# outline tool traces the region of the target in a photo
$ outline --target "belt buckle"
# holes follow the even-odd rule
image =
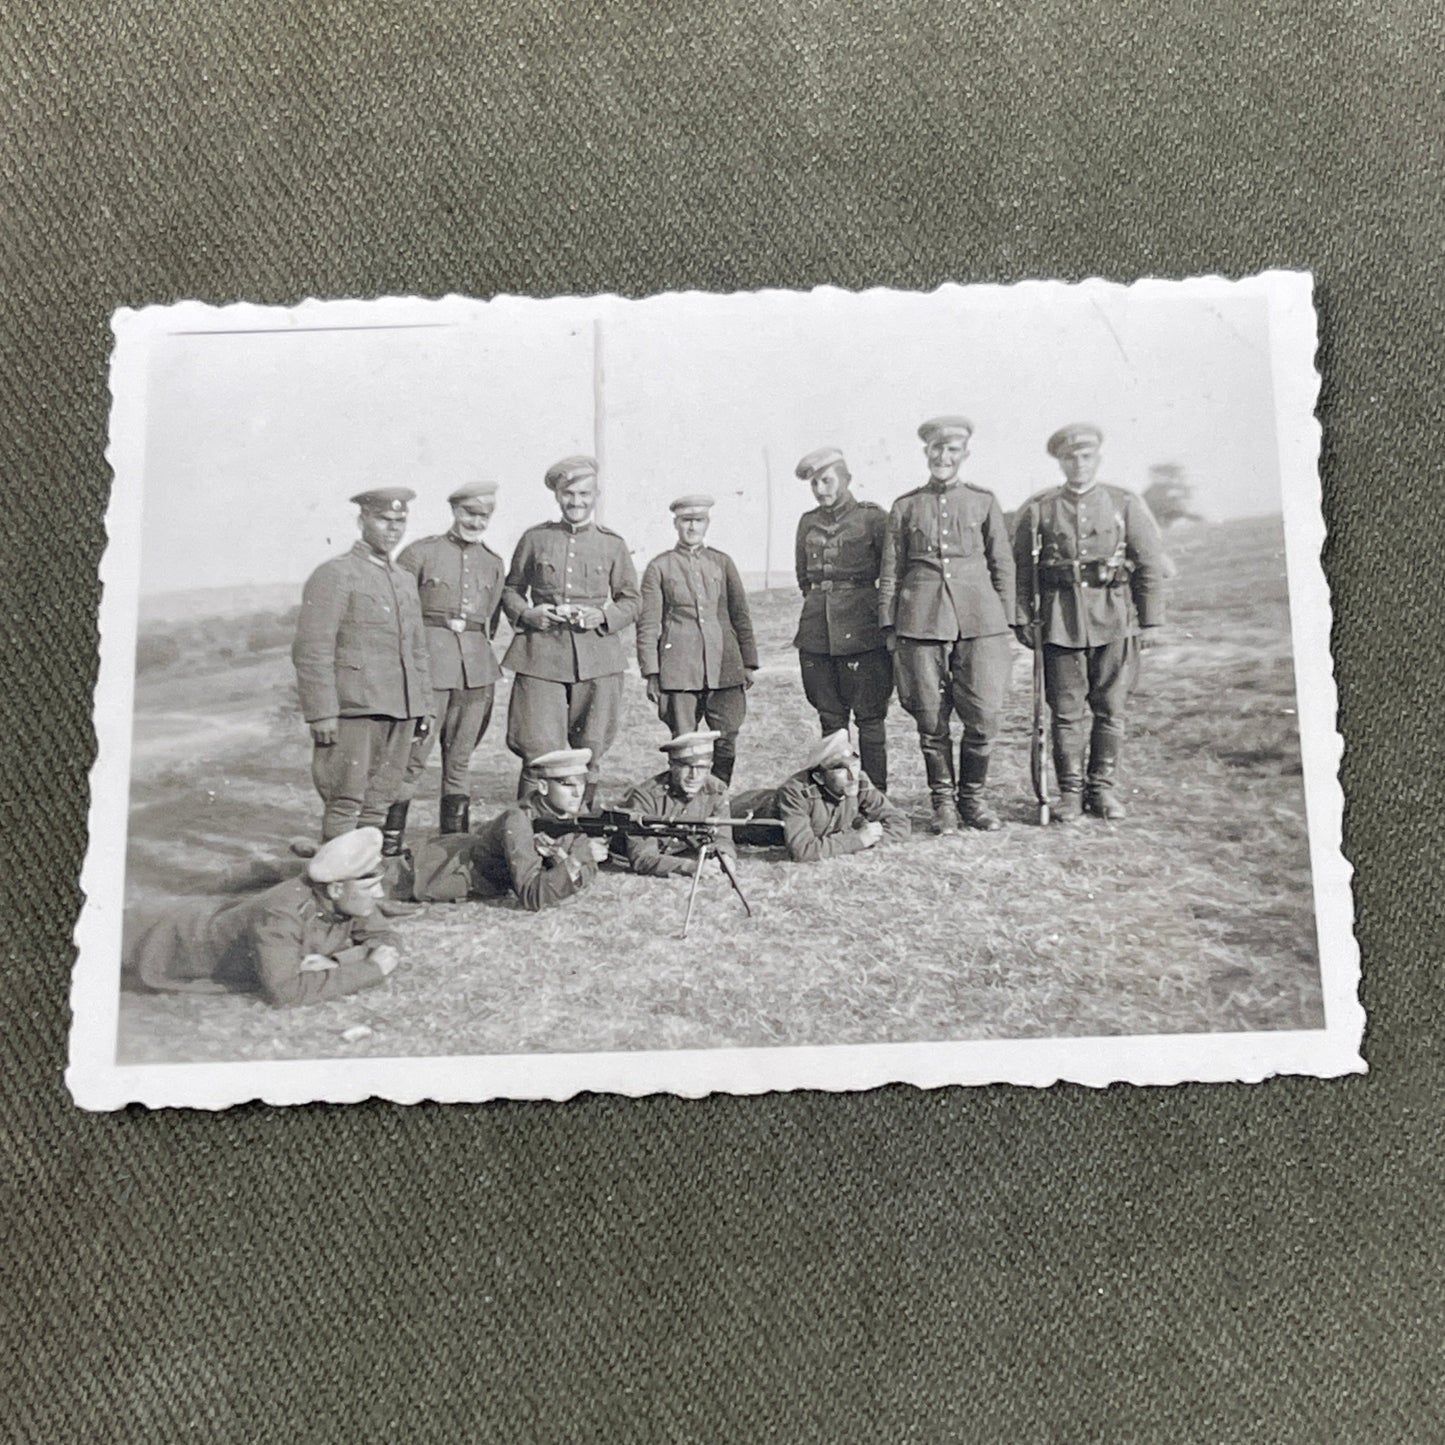
[[[455,633],[461,633],[465,631],[467,626],[467,619],[464,617],[452,617],[447,619],[447,624],[448,629]]]

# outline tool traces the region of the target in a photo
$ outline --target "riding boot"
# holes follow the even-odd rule
[[[403,842],[410,803],[406,801],[399,801],[391,804],[386,814],[382,829],[382,857],[389,858],[399,856],[403,848]]]
[[[864,732],[864,726],[860,725],[859,731],[858,748],[862,771],[879,791],[886,793],[888,772],[886,738],[882,736],[875,738]]]
[[[1092,814],[1107,821],[1122,821],[1127,815],[1125,806],[1116,793],[1117,773],[1120,749],[1120,739],[1116,733],[1103,731],[1096,723],[1091,739],[1085,807]]]
[[[384,897],[377,910],[385,917],[406,916],[419,910],[420,905],[404,901],[412,895],[413,875],[411,852],[402,846],[410,803],[407,800],[392,803],[386,815],[382,831],[383,885]]]
[[[1053,821],[1063,825],[1077,824],[1082,819],[1084,783],[1079,743],[1076,736],[1071,736],[1071,731],[1054,726],[1052,739],[1054,765],[1059,791],[1059,800],[1053,811]]]
[[[965,742],[960,745],[958,803],[961,820],[964,826],[981,831],[997,831],[1004,825],[988,806],[984,794],[989,767],[989,755],[987,751]]]
[[[960,831],[954,793],[955,781],[950,748],[945,752],[924,749],[923,757],[933,813],[932,830],[938,835],[955,835]]]
[[[726,786],[730,786],[735,764],[735,755],[730,752],[725,753],[715,747],[711,770],[712,775],[717,778]]]
[[[442,795],[440,807],[440,834],[458,834],[470,831],[469,812],[469,796],[463,793]]]
[[[581,812],[585,814],[593,814],[596,810],[596,802],[598,786],[597,781],[590,781],[585,787]]]

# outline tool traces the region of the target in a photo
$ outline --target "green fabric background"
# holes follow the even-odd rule
[[[1445,1438],[1441,1399],[1441,748],[1442,184],[1441,9],[1424,3],[918,3],[286,3],[282,0],[22,1],[0,19],[4,656],[0,921],[4,944],[0,1436],[35,1441],[608,1440],[1424,1440]],[[381,1105],[83,1116],[62,1088],[71,943],[85,830],[103,509],[109,312],[148,301],[744,288],[1247,271],[1308,266],[1320,281],[1328,550],[1369,1032],[1367,1079],[1229,1087],[942,1091],[438,1108]]]

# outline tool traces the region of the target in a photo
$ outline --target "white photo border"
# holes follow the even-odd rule
[[[322,318],[336,326],[427,323],[484,308],[539,307],[557,303],[520,297],[306,301],[294,308],[187,303],[116,312],[110,378],[112,409],[107,459],[114,473],[101,575],[100,662],[94,710],[98,752],[90,776],[89,845],[81,877],[84,901],[76,929],[68,1087],[81,1108],[110,1111],[132,1103],[217,1109],[257,1099],[270,1103],[389,1101],[479,1102],[499,1098],[562,1100],[583,1092],[694,1097],[803,1089],[850,1091],[901,1083],[924,1088],[999,1083],[1041,1087],[1064,1081],[1097,1087],[1118,1083],[1255,1082],[1280,1074],[1332,1077],[1366,1071],[1360,1049],[1364,1026],[1349,863],[1343,853],[1337,693],[1330,650],[1331,600],[1321,561],[1325,537],[1319,470],[1317,327],[1309,272],[1272,271],[1235,281],[1216,276],[1132,283],[1028,281],[1011,286],[969,286],[970,293],[1021,293],[1038,302],[1074,291],[1197,299],[1254,295],[1267,302],[1298,713],[1325,1027],[1296,1031],[567,1054],[119,1065],[116,1056],[137,630],[149,350],[155,338],[183,327],[268,329]],[[594,308],[634,303],[610,296],[564,300]],[[823,286],[812,294],[849,294]]]

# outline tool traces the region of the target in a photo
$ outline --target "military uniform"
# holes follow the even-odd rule
[[[689,799],[673,787],[670,771],[665,770],[631,787],[622,804],[624,810],[674,820],[699,820],[729,816],[726,784],[714,775],[707,776],[699,792]],[[683,840],[640,837],[627,837],[624,844],[626,856],[634,873],[646,876],[692,875],[695,867],[696,851]],[[713,846],[717,851],[736,856],[732,839],[723,831]]]
[[[504,563],[484,542],[466,542],[453,530],[412,543],[399,554],[398,565],[414,574],[419,594],[435,700],[436,726],[413,746],[403,781],[401,799],[413,799],[436,738],[440,737],[442,765],[442,799],[469,798],[469,759],[485,734],[492,715],[496,682],[502,674],[491,643],[501,615]]]
[[[713,771],[725,783],[731,779],[736,754],[736,740],[746,715],[746,670],[757,669],[758,659],[747,598],[734,562],[725,553],[704,545],[688,547],[681,543],[652,560],[644,570],[636,634],[637,653],[642,677],[659,679],[659,715],[674,736],[692,732],[702,722],[719,733],[713,752]]]
[[[880,574],[878,602],[880,625],[896,633],[895,673],[900,701],[916,722],[934,811],[951,806],[955,783],[965,820],[980,806],[992,742],[999,727],[1011,669],[1010,627],[1015,605],[1015,564],[1000,507],[992,493],[972,483],[932,481],[898,498],[891,508]],[[950,713],[957,712],[962,728],[957,775],[953,764]]]
[[[352,917],[337,911],[324,890],[326,883],[367,876],[380,879],[380,833],[370,828],[341,835],[316,853],[305,876],[281,882],[254,896],[227,899],[197,898],[182,901],[145,920],[128,915],[122,973],[126,985],[146,990],[214,993],[232,991],[257,992],[270,1004],[287,1007],[340,997],[382,982],[387,973],[371,956],[380,945],[398,946],[398,935],[373,917]],[[331,967],[303,967],[309,958],[331,960]]]
[[[344,555],[321,564],[306,582],[292,653],[302,711],[308,723],[337,718],[336,742],[313,748],[313,780],[324,804],[322,835],[326,840],[359,826],[379,825],[399,795],[418,719],[431,713],[433,692],[420,605],[414,575],[359,541]]]
[[[583,891],[598,873],[586,836],[579,832],[558,839],[533,832],[533,818],[547,815],[545,803],[530,797],[469,833],[440,835],[428,840],[417,852],[414,865],[413,897],[419,902],[498,898],[512,892],[525,910],[538,911]]]
[[[1113,789],[1126,722],[1126,705],[1139,671],[1139,629],[1163,624],[1163,545],[1151,512],[1138,496],[1122,488],[1096,482],[1080,494],[1058,486],[1029,499],[1019,514],[1013,545],[1021,582],[1015,624],[1030,625],[1032,546],[1036,528],[1040,544],[1039,564],[1046,695],[1052,714],[1052,744],[1057,777],[1067,807],[1074,807],[1085,786],[1081,766],[1088,710],[1092,715],[1087,782],[1090,802],[1099,804],[1099,794]]]
[[[592,779],[619,726],[625,655],[620,634],[636,620],[640,599],[635,571],[626,544],[618,534],[591,521],[576,526],[560,519],[529,528],[518,542],[505,583],[502,608],[517,632],[501,665],[514,674],[507,724],[507,746],[521,758],[565,747],[588,748],[592,753]],[[546,603],[599,607],[606,619],[602,627],[582,632],[566,625],[543,631],[535,622],[535,610]]]
[[[789,776],[777,789],[752,790],[733,799],[732,816],[781,819],[783,826],[783,840],[793,862],[816,862],[865,850],[857,829],[861,822],[878,822],[882,828],[884,841],[899,841],[911,833],[910,819],[868,780],[866,772],[860,775],[858,795],[835,797],[816,780],[810,767]],[[745,826],[735,830],[736,841],[751,844],[776,843],[775,830],[750,830]]]
[[[796,576],[804,600],[793,644],[798,649],[804,693],[818,714],[823,734],[849,728],[850,716],[856,717],[863,770],[879,789],[887,788],[886,720],[894,679],[894,666],[879,625],[877,585],[887,533],[888,514],[875,504],[858,501],[848,494],[835,508],[817,507],[804,513],[798,524],[795,546]]]

